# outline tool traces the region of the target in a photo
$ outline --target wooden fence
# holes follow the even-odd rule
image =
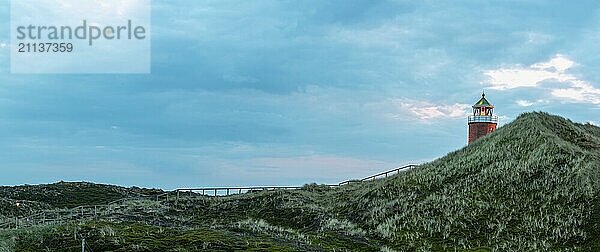
[[[264,191],[275,190],[295,190],[300,189],[303,187],[293,186],[254,186],[250,187],[216,187],[194,188],[181,188],[175,190],[177,199],[183,194],[184,195],[186,194],[190,196],[196,194],[208,196],[228,196],[234,194],[240,194],[250,192]]]
[[[350,180],[342,182],[339,183],[340,187],[342,185],[346,185],[352,183],[358,183],[362,182],[375,180],[377,179],[386,178],[395,174],[397,174],[403,171],[409,170],[413,168],[417,167],[417,165],[407,165],[405,166],[399,167],[391,170],[373,175],[362,179],[354,180]]]
[[[19,217],[11,218],[0,224],[0,229],[29,227],[31,226],[51,224],[58,224],[73,221],[95,218],[109,214],[122,207],[121,205],[91,205],[87,206],[80,206],[70,209],[48,210],[44,210],[38,213],[25,217]]]

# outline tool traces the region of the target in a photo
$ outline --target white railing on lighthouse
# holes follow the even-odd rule
[[[473,116],[473,115],[468,117],[468,123],[476,123],[480,122],[485,123],[498,123],[498,117],[494,115],[490,116],[479,116],[477,115]]]

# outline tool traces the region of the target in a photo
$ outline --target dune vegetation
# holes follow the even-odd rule
[[[587,124],[579,124],[560,117],[539,112],[525,114],[486,137],[434,161],[385,179],[346,185],[335,188],[313,184],[306,185],[300,190],[254,192],[224,197],[190,196],[160,201],[136,199],[120,202],[118,210],[105,215],[59,223],[0,230],[0,251],[80,251],[83,238],[88,251],[224,251],[240,250],[261,251],[566,251],[600,251],[600,128]],[[44,209],[52,211],[84,204],[106,203],[116,199],[137,194],[160,194],[159,190],[120,187],[82,183],[60,183],[47,185],[0,188],[0,220],[26,215]]]

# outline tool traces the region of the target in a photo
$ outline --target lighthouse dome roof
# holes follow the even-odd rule
[[[482,97],[475,105],[473,105],[474,108],[479,107],[493,107],[493,106],[485,97],[485,92],[484,94],[483,92]]]

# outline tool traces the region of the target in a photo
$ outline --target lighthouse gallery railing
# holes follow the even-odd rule
[[[489,123],[498,123],[498,117],[496,116],[469,116],[468,119],[468,123],[486,122]]]

